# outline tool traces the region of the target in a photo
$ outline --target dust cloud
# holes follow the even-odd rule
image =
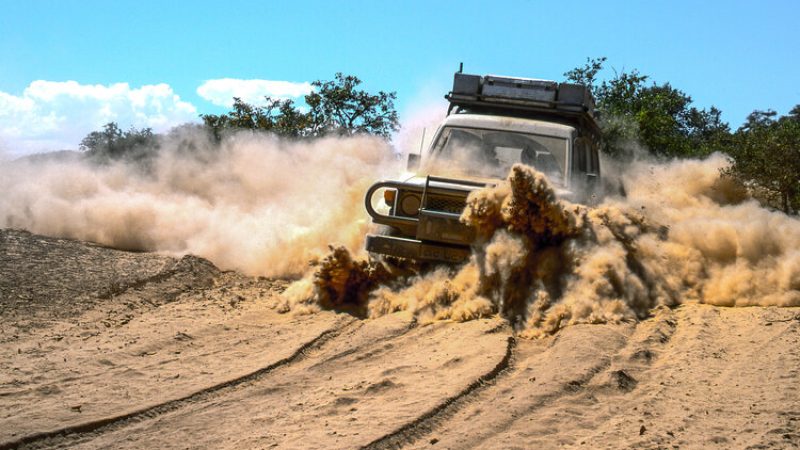
[[[529,166],[515,165],[504,183],[471,194],[461,220],[477,228],[479,237],[469,262],[460,267],[386,273],[394,264],[378,261],[356,263],[369,294],[361,290],[353,301],[362,303],[372,317],[403,310],[412,311],[422,322],[446,319],[464,321],[501,313],[525,338],[551,334],[570,324],[633,321],[647,317],[653,308],[695,302],[724,306],[800,306],[800,220],[768,210],[748,199],[740,187],[719,175],[727,161],[721,154],[705,160],[689,160],[658,164],[640,162],[628,167],[623,176],[627,198],[613,197],[592,208],[558,199],[546,177]],[[314,299],[329,288],[328,267],[306,277],[304,290],[289,290],[290,299]],[[340,255],[325,259],[331,265],[343,269],[342,261],[350,261]],[[380,273],[380,282],[371,281],[367,273]]]
[[[391,178],[402,169],[388,143],[364,136],[296,142],[246,132],[228,138],[219,146],[208,141],[206,135],[188,130],[168,135],[146,167],[134,162],[92,163],[74,152],[0,163],[0,227],[21,228],[44,235],[88,240],[117,248],[179,254],[191,253],[208,258],[222,269],[236,269],[251,275],[302,277],[283,293],[281,311],[310,312],[323,308],[345,309],[372,318],[396,311],[411,311],[420,321],[465,320],[501,314],[524,336],[534,337],[551,334],[569,324],[632,321],[646,317],[653,308],[695,302],[724,306],[800,306],[800,220],[761,207],[734,184],[719,176],[727,160],[722,156],[662,163],[636,162],[621,171],[627,197],[610,197],[593,207],[560,200],[545,176],[528,166],[514,165],[503,183],[471,193],[461,219],[478,230],[471,260],[460,267],[432,267],[411,262],[367,257],[362,250],[365,235],[371,225],[362,205],[368,185],[381,178]]]
[[[367,137],[327,138],[302,142],[282,140],[272,136],[244,132],[228,138],[218,147],[202,132],[185,130],[165,136],[155,157],[144,169],[141,163],[121,161],[103,165],[95,164],[73,153],[72,157],[32,157],[0,163],[0,227],[21,228],[44,235],[87,240],[122,249],[180,254],[190,253],[207,258],[223,269],[237,269],[251,275],[278,276],[295,276],[306,272],[308,261],[324,256],[328,243],[335,242],[353,251],[360,250],[369,221],[363,207],[363,195],[370,183],[387,173],[394,173],[398,170],[390,146],[380,139]]]

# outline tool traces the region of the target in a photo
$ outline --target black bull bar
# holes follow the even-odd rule
[[[457,263],[467,260],[471,253],[470,247],[475,239],[475,229],[460,222],[460,213],[436,210],[431,207],[430,199],[437,196],[457,197],[465,201],[468,194],[474,190],[486,187],[486,183],[465,180],[428,176],[423,189],[420,208],[416,217],[401,216],[397,214],[397,204],[392,210],[395,214],[388,215],[380,213],[372,207],[372,198],[379,189],[396,189],[398,193],[395,198],[395,202],[399,201],[400,190],[419,192],[419,185],[388,181],[379,182],[370,187],[365,198],[365,206],[374,223],[386,225],[392,228],[392,235],[368,235],[366,241],[366,249],[370,252],[412,259]]]

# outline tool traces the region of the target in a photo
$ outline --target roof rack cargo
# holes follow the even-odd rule
[[[594,100],[589,88],[583,85],[536,79],[507,77],[494,75],[479,76],[457,72],[454,77],[453,90],[444,97],[451,103],[447,114],[452,113],[455,108],[477,112],[486,111],[501,111],[506,115],[513,111],[521,117],[551,118],[557,120],[582,123],[595,132],[600,132],[596,121]]]

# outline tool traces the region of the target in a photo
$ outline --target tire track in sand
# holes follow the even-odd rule
[[[376,450],[400,448],[406,444],[410,444],[429,433],[442,422],[458,411],[469,398],[483,390],[499,377],[508,372],[512,369],[517,341],[515,337],[508,336],[506,351],[503,358],[488,372],[476,379],[461,391],[455,395],[446,399],[419,417],[394,431],[375,440],[361,448],[367,450]]]
[[[360,327],[362,323],[356,318],[346,320],[344,324],[324,331],[312,339],[304,343],[289,356],[263,367],[242,376],[222,382],[179,398],[143,408],[127,413],[98,419],[49,431],[35,433],[10,441],[0,443],[0,450],[5,450],[57,445],[63,440],[70,440],[79,438],[89,434],[96,434],[108,432],[135,423],[152,419],[190,404],[209,399],[214,396],[224,395],[228,391],[259,379],[276,370],[301,361],[305,359],[311,351],[317,349],[351,329]]]
[[[619,336],[619,346],[606,354],[598,353],[594,362],[563,380],[543,380],[549,387],[542,391],[524,381],[531,375],[525,373],[525,366],[534,367],[538,364],[542,364],[541,357],[545,357],[557,347],[572,346],[574,339],[566,343],[560,342],[564,336],[557,334],[542,353],[532,354],[521,348],[517,351],[515,366],[510,369],[504,378],[476,396],[470,404],[455,413],[448,424],[455,432],[442,430],[443,435],[437,435],[436,442],[447,448],[456,447],[480,448],[499,444],[495,439],[536,414],[542,417],[542,412],[563,406],[562,399],[590,396],[600,390],[609,390],[624,395],[636,388],[636,381],[626,373],[632,361],[642,366],[649,366],[658,360],[658,349],[670,342],[677,323],[672,312],[666,309],[659,312],[653,319],[638,323],[632,331],[619,333],[608,329],[608,332]],[[499,395],[510,391],[516,399],[504,408],[483,408],[481,404],[491,405]],[[469,420],[483,423],[479,430],[470,430],[464,426]],[[479,415],[479,410],[492,411],[491,418]],[[500,447],[512,445],[508,442],[500,441]]]

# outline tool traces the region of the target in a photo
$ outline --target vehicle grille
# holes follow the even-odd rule
[[[439,211],[457,214],[461,214],[466,205],[466,199],[464,198],[428,196],[426,209],[434,211]]]

